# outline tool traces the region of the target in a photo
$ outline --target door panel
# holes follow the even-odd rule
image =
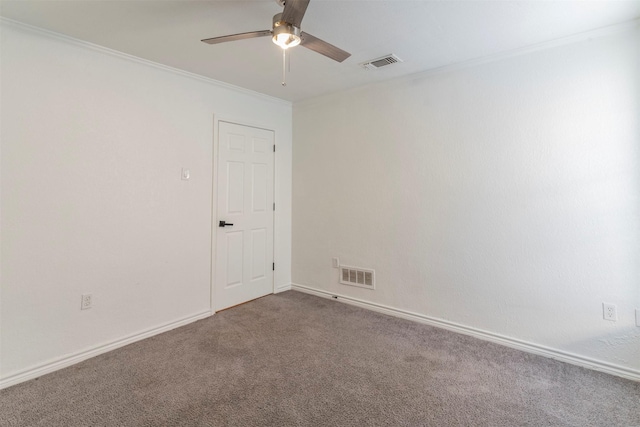
[[[272,131],[221,121],[218,128],[219,148],[217,167],[218,172],[217,217],[214,225],[216,229],[216,250],[214,296],[214,310],[221,310],[265,295],[273,292],[273,271],[271,267],[273,260],[273,176],[274,158],[273,151],[274,135]],[[220,221],[225,221],[228,225],[224,227],[219,226]]]
[[[237,285],[242,284],[243,280],[242,273],[243,268],[244,238],[242,231],[233,231],[225,233],[227,256],[227,261],[225,266],[226,270],[226,281],[225,288],[231,287]]]
[[[252,182],[252,210],[254,213],[261,212],[265,212],[267,209],[268,187],[267,189],[268,179],[267,177],[268,173],[268,165],[264,164],[253,164]]]
[[[254,229],[252,232],[252,247],[253,253],[251,259],[252,259],[251,278],[252,281],[258,280],[264,278],[266,273],[266,261],[267,229]]]
[[[238,162],[227,162],[227,173],[228,177],[227,182],[227,208],[225,214],[242,214],[244,209],[244,163]]]

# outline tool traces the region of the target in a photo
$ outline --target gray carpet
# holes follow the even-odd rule
[[[209,318],[105,354],[68,368],[4,390],[0,392],[0,426],[444,426],[640,426],[640,383],[634,382],[522,352],[436,328],[383,315],[329,300],[292,291],[267,297],[227,310]]]

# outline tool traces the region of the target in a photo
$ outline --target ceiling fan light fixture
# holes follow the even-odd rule
[[[272,21],[272,29],[268,30],[254,31],[204,39],[200,41],[210,44],[215,44],[239,40],[249,39],[261,37],[271,36],[274,43],[283,49],[283,61],[286,60],[286,49],[299,45],[305,48],[325,56],[337,62],[342,62],[350,56],[351,54],[335,46],[308,33],[302,33],[300,29],[303,18],[310,0],[276,0],[278,4],[284,7],[283,12],[274,15]]]
[[[280,25],[276,25],[273,30],[272,41],[277,45],[283,49],[287,49],[301,44],[300,29],[290,24],[283,23]]]

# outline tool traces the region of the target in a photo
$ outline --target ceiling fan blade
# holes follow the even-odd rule
[[[330,58],[338,62],[342,62],[350,56],[352,55],[347,52],[309,34],[302,31],[301,36],[302,41],[301,41],[300,45],[314,51]]]
[[[282,15],[281,20],[293,25],[299,28],[300,26],[310,0],[285,0],[284,9]]]
[[[233,41],[258,37],[269,36],[273,33],[270,29],[261,31],[248,32],[230,35],[212,38],[204,39],[200,41],[210,44],[215,44]]]

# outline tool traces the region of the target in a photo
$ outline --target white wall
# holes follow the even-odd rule
[[[624,32],[439,73],[419,75],[294,104],[293,211],[293,282],[311,288],[426,316],[556,351],[617,366],[640,378],[640,328],[634,325],[634,307],[640,307],[640,36],[636,27]],[[338,270],[330,267],[335,255],[343,264],[376,269],[376,291],[338,284]],[[602,301],[617,304],[618,322],[603,321]]]
[[[213,148],[214,114],[275,129],[278,150],[276,154],[276,221],[275,256],[279,263],[275,281],[277,287],[290,285],[291,217],[291,104],[165,69],[5,22],[2,26],[1,235],[1,301],[0,378],[6,383],[38,368],[164,325],[209,314],[210,302]],[[80,311],[80,295],[93,293],[93,309]],[[191,168],[191,180],[180,181],[181,167]]]

